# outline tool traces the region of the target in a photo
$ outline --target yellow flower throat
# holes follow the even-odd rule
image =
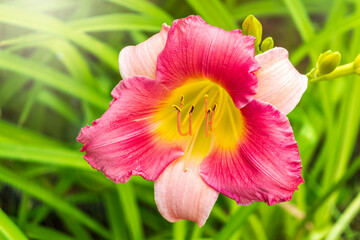
[[[243,117],[240,111],[234,104],[228,93],[220,86],[206,79],[199,81],[191,81],[176,89],[172,90],[171,94],[159,104],[154,118],[156,134],[170,143],[182,143],[185,153],[184,158],[195,159],[203,159],[208,153],[212,145],[223,148],[232,149],[237,146],[241,136],[244,131],[244,122]]]

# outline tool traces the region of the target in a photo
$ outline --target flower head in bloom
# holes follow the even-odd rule
[[[119,61],[120,71],[123,79],[112,91],[113,100],[103,116],[81,130],[77,140],[83,143],[82,151],[86,151],[85,159],[95,168],[99,170],[116,183],[125,183],[133,175],[139,175],[148,180],[155,181],[155,200],[160,213],[171,222],[186,219],[197,222],[199,226],[203,226],[220,192],[233,199],[240,205],[247,205],[255,201],[263,201],[270,205],[291,199],[293,192],[302,181],[300,157],[297,144],[294,138],[292,129],[286,116],[299,101],[307,86],[307,78],[296,70],[289,61],[287,51],[282,48],[275,48],[255,56],[254,45],[254,37],[243,35],[240,30],[228,31],[209,25],[198,16],[191,16],[174,21],[171,27],[164,25],[160,32],[139,45],[126,47],[120,52]]]

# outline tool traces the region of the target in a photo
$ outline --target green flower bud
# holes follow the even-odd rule
[[[338,52],[333,52],[330,50],[329,50],[320,55],[320,56],[318,59],[316,66],[316,71],[315,73],[317,77],[320,76],[330,73],[335,70],[335,68],[339,65],[341,58],[341,54]]]
[[[249,15],[244,21],[242,25],[242,33],[246,35],[251,35],[255,37],[256,38],[255,41],[254,45],[256,49],[259,49],[259,46],[261,42],[262,36],[262,26],[260,22],[252,15]]]
[[[354,61],[354,63],[355,73],[360,75],[360,54],[358,54]]]
[[[261,51],[264,52],[273,48],[274,46],[274,41],[272,37],[266,37],[268,38],[264,39],[261,45]]]

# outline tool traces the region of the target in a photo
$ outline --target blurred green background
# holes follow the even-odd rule
[[[360,137],[359,133],[360,109],[360,76],[350,76],[327,82],[310,84],[299,105],[289,116],[301,153],[305,183],[300,185],[290,202],[269,206],[264,203],[256,203],[249,206],[237,206],[233,200],[220,196],[205,226],[199,229],[195,223],[183,221],[174,224],[166,222],[158,212],[154,200],[153,183],[134,176],[127,184],[116,185],[88,165],[79,151],[81,145],[75,140],[80,128],[97,118],[107,109],[111,90],[120,80],[117,60],[119,51],[126,45],[139,43],[160,30],[162,23],[172,24],[172,20],[194,14],[200,15],[209,23],[229,30],[240,27],[243,20],[248,14],[253,14],[263,23],[264,37],[273,36],[276,45],[288,48],[292,62],[304,74],[313,67],[319,54],[328,49],[342,52],[342,64],[352,61],[360,51],[360,0],[185,0],[0,0],[0,239],[84,240],[97,239],[258,239],[262,240],[283,239],[360,239]]]

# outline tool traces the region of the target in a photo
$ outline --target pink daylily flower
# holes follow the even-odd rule
[[[99,170],[116,183],[125,183],[133,175],[139,175],[148,180],[155,181],[155,201],[160,212],[167,221],[173,222],[183,219],[194,221],[200,226],[204,224],[220,192],[234,200],[241,205],[247,205],[255,201],[263,201],[270,205],[291,199],[293,193],[302,181],[299,151],[287,115],[298,103],[307,86],[307,77],[299,73],[288,59],[288,52],[282,48],[275,48],[255,56],[254,45],[254,37],[243,35],[240,30],[228,31],[209,25],[197,15],[174,21],[171,27],[164,24],[161,31],[144,42],[137,45],[124,48],[119,54],[119,67],[123,79],[112,91],[113,100],[103,116],[81,130],[77,139],[84,144],[81,151],[87,151],[84,157],[92,167]]]

